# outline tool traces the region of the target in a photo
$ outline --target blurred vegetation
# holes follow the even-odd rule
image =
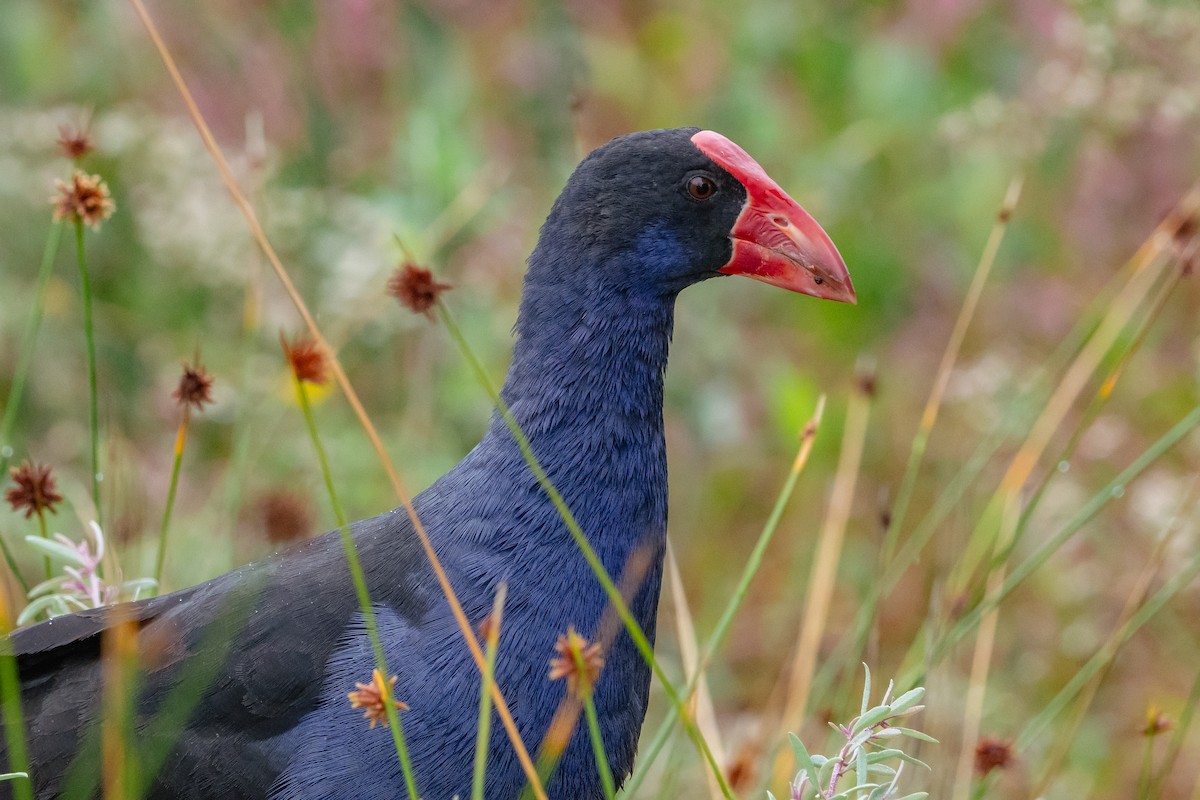
[[[778,744],[757,740],[780,699],[771,692],[791,659],[817,531],[824,514],[855,370],[874,370],[877,389],[826,638],[832,649],[873,581],[887,520],[940,356],[1009,181],[1023,174],[1025,188],[949,389],[907,519],[920,520],[1112,277],[1200,174],[1200,8],[1193,1],[913,0],[906,2],[547,2],[221,1],[151,7],[184,74],[290,272],[319,318],[410,485],[420,489],[456,462],[484,430],[490,405],[441,327],[398,310],[382,289],[404,246],[457,287],[447,298],[495,377],[504,373],[524,261],[547,209],[580,155],[619,132],[699,124],[737,140],[825,226],[849,264],[860,299],[857,308],[809,301],[749,281],[715,280],[682,295],[667,386],[672,536],[700,631],[712,628],[790,465],[797,433],[823,392],[830,403],[813,455],[747,606],[709,676],[729,758]],[[234,208],[140,24],[125,3],[8,0],[0,27],[0,398],[8,398],[51,215],[46,197],[71,168],[54,146],[59,127],[89,126],[98,148],[83,164],[109,181],[119,211],[87,243],[96,307],[107,534],[129,576],[150,573],[179,412],[171,398],[180,362],[198,356],[216,378],[214,405],[192,418],[165,575],[168,590],[198,582],[272,550],[263,515],[281,505],[315,533],[334,526],[277,345],[278,332],[300,324]],[[1010,742],[1107,638],[1160,529],[1200,467],[1200,438],[1193,434],[1160,460],[1003,603],[981,731]],[[1196,279],[1181,281],[1067,466],[1041,465],[1054,478],[1017,550],[1025,555],[1200,400]],[[1142,764],[1147,708],[1178,718],[1200,663],[1200,590],[1191,586],[1155,615],[1116,657],[1045,796],[1134,797]],[[91,511],[86,376],[77,274],[64,236],[14,440],[0,445],[54,466],[69,507],[52,525],[77,540]],[[1008,442],[939,528],[922,559],[883,601],[867,651],[877,674],[894,674],[927,620],[951,603],[941,588],[1014,446]],[[396,502],[348,407],[333,393],[316,408],[344,503],[357,519]],[[928,677],[929,729],[944,745],[930,753],[935,796],[950,785],[971,650],[964,646]],[[1025,797],[1042,776],[1036,751],[1019,753],[993,786],[996,797]],[[1192,732],[1161,796],[1187,796],[1197,780],[1200,734]],[[854,714],[854,691],[813,697],[806,729]],[[1177,564],[1200,550],[1195,509],[1167,561]],[[668,664],[679,662],[670,602],[665,599],[659,648]],[[702,771],[682,750],[678,792],[699,790]],[[4,507],[0,535],[13,544],[33,529]],[[757,755],[742,786],[748,793],[771,767]],[[14,544],[32,575],[41,557]]]

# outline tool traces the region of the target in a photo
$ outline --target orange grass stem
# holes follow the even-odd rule
[[[882,552],[882,564],[888,564],[894,554],[900,531],[905,519],[932,429],[936,423],[953,368],[958,358],[968,328],[974,317],[978,304],[1020,196],[1024,178],[1018,175],[1011,180],[1001,207],[979,260],[971,283],[945,349],[921,418],[888,527]]]
[[[792,726],[800,727],[808,703],[817,656],[827,623],[846,526],[850,515],[864,446],[871,403],[870,395],[860,385],[850,394],[840,454],[828,508],[818,542],[805,602],[805,613],[798,633],[796,649],[789,672],[789,681],[781,724],[780,737]]]
[[[379,436],[333,350],[321,332],[314,318],[266,236],[249,201],[239,187],[225,158],[193,98],[161,36],[141,0],[130,0],[178,91],[204,144],[214,161],[235,203],[245,218],[254,237],[314,339],[328,352],[330,367],[338,384],[364,430],[413,526],[466,643],[481,674],[486,668],[486,656],[442,566],[412,503],[412,499],[386,451]],[[517,728],[510,709],[499,687],[493,683],[492,696],[502,723],[513,745],[519,762],[538,800],[547,800],[532,760]]]
[[[1067,370],[1011,463],[989,505],[996,514],[986,513],[971,538],[984,544],[975,553],[982,559],[988,550],[1001,558],[989,572],[985,597],[990,598],[1002,591],[1006,576],[1010,546],[1016,536],[1019,522],[1020,493],[1062,422],[1121,333],[1129,323],[1170,261],[1162,257],[1168,243],[1174,241],[1182,228],[1200,212],[1200,186],[1195,186],[1180,202],[1132,257],[1133,275],[1115,297],[1097,329]],[[967,701],[964,708],[962,747],[952,797],[961,800],[969,796],[975,744],[977,740],[999,609],[996,603],[981,619],[974,650]],[[972,558],[966,558],[949,583],[952,597],[961,593],[970,577]],[[981,529],[989,518],[998,515],[1000,521],[994,538]]]

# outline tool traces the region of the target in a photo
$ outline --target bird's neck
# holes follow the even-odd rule
[[[537,264],[533,264],[526,282],[518,323],[514,357],[502,394],[539,460],[612,570],[619,573],[632,548],[664,535],[666,521],[666,469],[662,410],[664,377],[673,318],[674,298],[593,284],[576,273],[569,284],[539,283]],[[486,437],[496,446],[515,447],[504,422],[497,414]]]
[[[651,297],[583,285],[567,290],[561,286],[545,294],[554,300],[543,303],[541,287],[527,286],[516,329],[517,341],[502,396],[532,443],[566,426],[601,434],[615,426],[644,423],[654,430],[661,430],[663,383],[673,318],[673,298]],[[495,420],[492,427],[504,428],[503,420]]]

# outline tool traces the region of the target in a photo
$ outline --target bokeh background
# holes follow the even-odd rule
[[[727,751],[749,797],[769,770],[760,722],[779,710],[773,690],[793,655],[816,534],[826,510],[848,397],[860,372],[875,375],[870,425],[825,645],[834,646],[872,582],[889,511],[940,356],[1009,182],[1023,175],[1024,190],[952,380],[908,519],[918,520],[1035,377],[1088,305],[1200,174],[1200,7],[1193,0],[814,2],[439,0],[154,3],[150,9],[276,247],[333,343],[411,487],[419,490],[457,461],[484,430],[490,405],[442,327],[399,309],[382,290],[404,247],[457,288],[447,298],[497,380],[506,367],[524,263],[545,213],[576,161],[589,149],[627,130],[687,125],[715,128],[741,144],[824,225],[845,256],[859,294],[857,308],[816,302],[732,278],[697,286],[681,297],[667,390],[672,536],[699,631],[710,630],[783,481],[802,425],[823,392],[829,404],[814,454],[710,682]],[[171,395],[181,362],[197,354],[216,378],[216,403],[193,420],[168,558],[167,587],[190,585],[334,524],[280,358],[277,337],[300,323],[226,193],[141,25],[127,3],[6,0],[0,26],[0,399],[8,396],[50,219],[52,184],[71,170],[54,145],[60,126],[88,126],[98,148],[83,164],[109,181],[119,211],[87,240],[96,300],[108,532],[127,576],[149,572],[179,414]],[[1166,455],[1003,604],[982,732],[1009,742],[1107,638],[1159,530],[1200,466],[1200,438],[1191,436]],[[1134,797],[1148,742],[1139,732],[1151,707],[1178,721],[1200,664],[1200,589],[1189,587],[1138,633],[1113,662],[1045,797]],[[1090,424],[1066,473],[1057,474],[1021,548],[1029,549],[1195,405],[1200,397],[1196,278],[1179,283],[1101,415]],[[52,521],[76,539],[88,517],[86,378],[77,273],[64,238],[16,434],[12,452],[54,465],[70,505]],[[929,617],[947,603],[939,587],[1003,469],[1007,448],[982,475],[878,614],[869,657],[878,681],[894,673]],[[354,518],[392,507],[395,498],[343,400],[331,393],[317,409],[343,498]],[[930,676],[930,729],[944,744],[921,750],[934,772],[912,778],[941,796],[958,759],[956,722],[971,654],[964,647]],[[1038,781],[1046,740],[1001,771],[993,796],[1024,798]],[[1188,797],[1196,789],[1200,736],[1193,733],[1161,796]],[[803,732],[821,748],[821,719],[855,714],[854,701],[833,693],[813,698]],[[664,797],[703,791],[700,768],[683,745]],[[659,651],[679,670],[672,603],[664,599]],[[35,567],[19,540],[34,529],[4,507],[0,532]],[[1194,509],[1170,563],[1182,563],[1199,549]],[[838,679],[854,683],[859,665],[836,664]]]

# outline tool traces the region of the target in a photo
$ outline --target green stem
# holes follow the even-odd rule
[[[154,575],[157,591],[161,589],[162,581],[162,574],[165,558],[169,527],[176,495],[182,459],[190,419],[189,408],[185,405],[183,411],[183,416],[178,431],[174,452],[172,469],[165,508],[160,527],[160,533]]]
[[[305,385],[293,374],[294,388],[318,459],[322,474],[340,530],[342,543],[369,639],[372,646],[376,667],[383,673],[384,707],[393,741],[402,770],[409,798],[416,800],[418,794],[408,750],[392,695],[388,688],[388,680],[392,673],[388,668],[364,574],[345,511],[335,489],[326,453],[319,436]]]
[[[22,346],[0,427],[0,479],[7,475],[8,467],[14,451],[11,440],[17,414],[32,365],[36,339],[43,318],[48,287],[61,238],[62,224],[60,220],[52,225],[44,247],[33,305],[22,340]],[[30,587],[19,571],[16,560],[6,541],[0,536],[0,549],[7,565],[26,593]]]
[[[494,674],[502,610],[507,591],[506,583],[501,583],[498,588],[492,612],[488,619],[490,627],[485,638],[486,646],[485,667],[481,682],[480,705],[478,720],[471,800],[484,800],[485,776],[490,737],[490,728],[492,704],[491,699],[491,688],[494,681]]]
[[[1115,478],[1095,495],[1058,531],[1044,542],[1033,554],[1010,573],[994,596],[986,597],[960,619],[950,630],[929,646],[928,664],[936,664],[947,654],[951,647],[976,628],[984,615],[996,607],[1018,586],[1113,499],[1122,495],[1126,486],[1150,465],[1200,423],[1200,405],[1158,440]],[[902,685],[916,685],[924,680],[924,672],[919,669],[899,680]]]
[[[682,695],[684,702],[690,700],[711,660],[720,646],[753,581],[793,492],[801,471],[802,463],[798,454],[746,564],[733,594],[705,645],[703,653]],[[679,717],[677,707],[672,706],[654,736],[649,746],[639,760],[638,766],[621,791],[624,797],[633,797],[668,740]],[[800,454],[814,437],[821,418],[824,402],[823,396],[812,419],[801,435]]]
[[[1161,790],[1181,752],[1200,700],[1200,673],[1197,673],[1188,696],[1185,702],[1166,754],[1155,777],[1152,781],[1151,789],[1157,788]]]
[[[87,350],[90,407],[91,473],[92,492],[97,523],[103,528],[100,488],[98,397],[97,384],[97,373],[93,316],[93,304],[89,272],[85,254],[83,221],[77,218],[75,222],[76,244],[81,286],[81,295],[83,310],[83,321]]]
[[[1019,752],[1027,750],[1057,715],[1062,712],[1075,696],[1099,670],[1109,663],[1121,646],[1164,606],[1171,599],[1200,575],[1200,555],[1195,555],[1182,570],[1169,580],[1156,592],[1121,626],[1111,646],[1105,646],[1095,653],[1075,675],[1027,726],[1017,738],[1014,747]]]
[[[43,539],[49,539],[49,536],[44,511],[39,508],[37,512],[40,534]],[[52,572],[53,568],[51,560],[49,556],[44,556],[44,567],[47,580],[52,577]]]
[[[578,685],[585,712],[592,749],[606,800],[614,800],[616,791],[610,766],[604,746],[593,696],[593,687],[589,679],[588,668],[580,648],[572,646],[571,651],[579,681]]]
[[[44,313],[47,291],[61,237],[62,225],[60,221],[54,223],[47,238],[39,271],[37,287],[31,311],[22,340],[22,348],[12,382],[11,388],[0,427],[0,473],[6,473],[13,451],[11,439],[17,413],[32,364],[36,339]]]
[[[29,766],[24,727],[24,720],[21,708],[20,682],[16,657],[11,654],[11,640],[6,636],[0,636],[0,700],[0,710],[3,714],[8,761],[7,767],[8,771],[29,774]],[[18,778],[11,782],[14,800],[34,800],[31,780]],[[7,618],[3,621],[7,629]]]
[[[585,713],[593,751],[606,800],[613,800],[615,796],[615,785],[601,735],[595,704],[589,687],[588,691],[584,698]]]
[[[669,701],[683,717],[686,731],[709,766],[724,796],[729,800],[733,800],[733,794],[720,766],[700,731],[684,707],[684,701],[655,658],[653,648],[600,559],[560,494],[533,453],[530,443],[464,336],[445,303],[439,301],[438,306],[444,323],[461,352],[467,359],[479,382],[496,406],[534,476],[558,512],[573,539],[608,597],[609,601],[644,659],[662,686]]]
[[[1151,780],[1153,761],[1153,744],[1156,737],[1153,735],[1145,735],[1145,744],[1142,763],[1137,786],[1137,795],[1138,800],[1148,800]]]

